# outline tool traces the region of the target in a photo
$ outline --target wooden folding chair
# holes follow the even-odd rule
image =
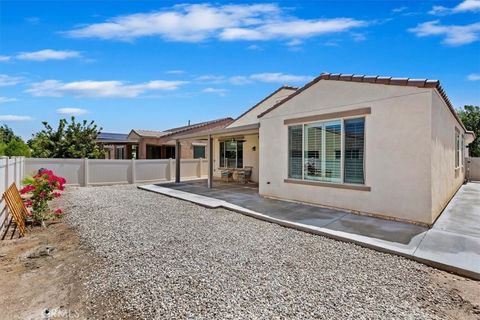
[[[28,214],[28,211],[24,204],[20,194],[14,182],[12,184],[4,193],[2,197],[5,200],[8,211],[12,216],[19,230],[20,236],[25,236],[26,232],[25,222]]]

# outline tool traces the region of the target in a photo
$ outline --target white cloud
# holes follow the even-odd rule
[[[246,49],[251,50],[255,50],[262,51],[263,49],[264,48],[258,45],[253,44],[246,47],[248,48]]]
[[[257,27],[227,28],[220,33],[220,38],[224,40],[269,40],[281,38],[293,39],[314,37],[320,35],[347,31],[351,29],[366,26],[366,22],[349,18],[334,18],[332,19],[304,20],[298,19],[291,21],[284,21],[268,23]]]
[[[279,73],[261,73],[257,74],[254,74],[250,76],[251,79],[263,82],[272,83],[294,83],[305,82],[309,81],[313,78],[309,76],[300,75],[296,75]]]
[[[405,6],[401,6],[403,7],[399,7],[392,9],[393,14],[394,13],[399,13],[403,12],[409,8]]]
[[[12,115],[0,115],[0,121],[10,122],[27,121],[32,120],[32,117],[28,116]]]
[[[15,98],[4,97],[6,96],[0,96],[0,105],[1,103],[14,102],[19,100]]]
[[[181,70],[169,70],[164,73],[169,74],[175,74],[179,75],[181,74],[185,74],[185,71]]]
[[[47,80],[40,82],[34,83],[25,91],[35,96],[40,96],[61,97],[67,95],[71,95],[77,97],[107,97],[105,98],[119,97],[132,98],[149,91],[168,90],[175,90],[180,86],[187,83],[186,81],[177,81],[155,80],[138,84],[129,84],[125,82],[116,80],[108,81],[96,81],[90,80],[69,82],[65,83],[58,80]]]
[[[465,0],[453,8],[449,8],[442,6],[433,6],[429,13],[433,15],[442,15],[458,13],[471,12],[475,12],[480,11],[480,0]]]
[[[468,80],[473,81],[480,81],[480,74],[474,73],[470,74],[467,77]]]
[[[312,77],[303,75],[298,75],[279,73],[256,73],[258,74],[244,75],[231,76],[213,75],[205,75],[195,78],[195,81],[203,83],[220,84],[226,83],[236,85],[243,85],[255,82],[278,83],[289,83],[287,82],[295,83],[311,81]]]
[[[207,93],[212,93],[217,94],[221,96],[225,96],[225,95],[228,91],[227,89],[219,88],[215,88],[209,87],[204,89],[203,88],[202,92]]]
[[[409,31],[416,34],[416,36],[420,37],[433,36],[443,36],[444,38],[443,42],[448,45],[457,46],[475,42],[479,40],[480,36],[480,22],[462,26],[456,25],[441,25],[438,20],[418,24],[415,28],[410,28]]]
[[[61,115],[69,115],[74,116],[83,115],[88,113],[88,110],[79,108],[64,107],[66,108],[60,108],[56,110],[57,113]]]
[[[20,60],[42,61],[51,60],[63,60],[71,58],[80,58],[81,56],[80,52],[71,50],[59,50],[45,49],[41,50],[32,52],[22,52],[17,55],[16,54],[16,58]]]
[[[9,76],[5,74],[0,74],[0,87],[6,86],[10,86],[15,85],[21,82],[22,80],[22,78]]]
[[[297,17],[287,15],[283,9],[275,4],[249,4],[227,5],[197,4],[175,5],[167,10],[149,13],[141,13],[115,17],[103,22],[82,26],[66,32],[67,36],[79,38],[95,38],[125,41],[131,41],[141,37],[156,36],[168,41],[193,42],[198,42],[210,39],[230,40],[269,40],[283,38],[289,39],[296,38],[308,38],[330,33],[342,32],[352,29],[366,26],[367,22],[350,18],[312,19],[301,19]]]
[[[244,85],[252,82],[251,81],[247,76],[233,76],[228,78],[228,82],[235,85]]]
[[[3,62],[11,60],[11,57],[10,56],[0,55],[0,62]]]

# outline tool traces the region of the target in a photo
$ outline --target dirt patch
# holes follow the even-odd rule
[[[480,319],[480,281],[477,281],[447,273],[442,271],[434,270],[431,274],[432,280],[441,286],[448,289],[457,302],[455,308],[442,310],[450,319],[472,320],[476,320]]]
[[[47,228],[35,228],[28,233],[27,237],[17,239],[0,241],[0,281],[1,285],[0,302],[2,308],[1,319],[45,319],[48,312],[50,319],[84,319],[88,317],[85,306],[87,301],[84,293],[83,278],[93,269],[93,263],[85,258],[86,251],[80,246],[76,233],[64,222],[51,225]]]

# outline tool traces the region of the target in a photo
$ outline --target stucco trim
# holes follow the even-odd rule
[[[330,183],[318,181],[308,181],[304,180],[288,179],[284,179],[284,183],[298,184],[303,185],[315,186],[324,187],[328,187],[335,188],[352,190],[361,191],[365,191],[369,192],[371,191],[371,187],[362,185],[342,184]]]
[[[371,107],[366,107],[368,108],[363,108],[355,109],[344,111],[315,115],[296,118],[288,119],[284,120],[284,124],[286,125],[303,123],[323,120],[341,118],[371,114]]]

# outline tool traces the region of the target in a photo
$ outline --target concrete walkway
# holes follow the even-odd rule
[[[358,215],[345,211],[260,197],[257,188],[246,185],[216,183],[214,188],[208,189],[205,180],[141,186],[139,188],[188,201],[210,208],[224,208],[267,221],[300,230],[358,244],[370,248],[407,257],[435,267],[480,280],[480,184],[469,184],[462,187],[432,229],[405,223]]]

